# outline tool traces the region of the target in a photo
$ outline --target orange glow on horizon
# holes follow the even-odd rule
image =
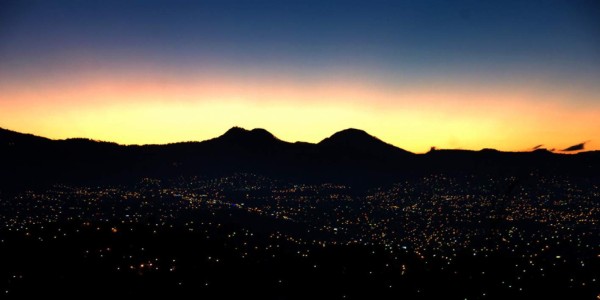
[[[0,86],[0,127],[57,139],[80,137],[117,142],[123,144],[155,144],[194,140],[204,140],[218,136],[234,125],[249,128],[265,128],[283,140],[317,142],[339,130],[352,127],[362,129],[385,141],[407,150],[419,153],[428,151],[430,147],[471,149],[492,148],[508,151],[525,151],[540,143],[549,148],[561,149],[587,140],[586,149],[600,149],[600,145],[594,138],[600,136],[598,121],[600,106],[591,104],[585,107],[571,105],[573,97],[588,99],[587,103],[598,103],[597,95],[576,90],[548,91],[542,86],[524,84],[514,85],[480,86],[476,84],[444,83],[392,87],[372,84],[366,81],[337,78],[316,82],[296,82],[292,80],[267,78],[248,79],[231,76],[196,77],[183,80],[177,78],[92,76],[73,80],[60,80],[43,84],[37,83]]]

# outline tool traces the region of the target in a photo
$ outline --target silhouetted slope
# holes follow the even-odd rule
[[[123,146],[118,144],[81,139],[54,140],[0,129],[0,191],[62,182],[75,183],[120,182],[138,181],[140,177],[174,178],[182,176],[220,176],[238,172],[249,172],[277,178],[308,182],[338,182],[361,186],[378,185],[400,180],[409,176],[420,176],[431,173],[498,174],[526,174],[533,171],[551,174],[565,174],[581,176],[598,176],[600,172],[600,152],[596,151],[570,155],[554,154],[547,151],[519,152],[502,152],[491,149],[479,151],[451,150],[437,150],[424,154],[413,154],[382,141],[361,130],[349,129],[338,132],[316,144],[298,142],[291,143],[280,140],[264,129],[247,130],[235,126],[219,137],[200,142],[188,142],[163,145]]]
[[[280,140],[264,129],[247,130],[239,127],[234,127],[221,136],[206,141],[200,142],[174,144],[167,148],[159,146],[158,153],[166,160],[173,163],[159,170],[164,173],[169,168],[173,173],[190,174],[225,174],[233,172],[257,172],[266,173],[279,170],[289,161],[288,155],[294,145]]]
[[[397,179],[409,174],[413,174],[415,170],[411,158],[415,156],[411,153],[386,143],[362,130],[354,129],[350,128],[336,133],[318,143],[317,146],[319,154],[319,158],[327,168],[322,168],[321,174],[326,178],[337,178],[347,183],[355,185],[368,185],[375,182],[386,183],[392,178]]]
[[[226,132],[222,135],[214,139],[218,141],[244,145],[254,145],[262,143],[271,143],[282,142],[269,132],[264,129],[257,128],[255,129],[249,130],[239,127],[233,127]]]
[[[204,145],[213,148],[219,152],[224,151],[231,154],[240,155],[252,154],[253,155],[262,155],[266,154],[275,155],[279,154],[292,144],[278,139],[269,132],[263,129],[256,129],[248,130],[237,127],[233,127],[224,134],[216,138],[201,143]]]
[[[1,128],[0,129],[0,147],[4,147],[11,146],[9,147],[18,146],[30,146],[41,145],[46,144],[52,140],[46,138],[37,136],[30,134],[25,134]]]
[[[390,144],[386,143],[362,130],[350,128],[336,133],[318,143],[318,145],[324,148],[340,152],[340,154],[348,153],[352,153],[382,158],[410,154],[410,152],[404,150],[396,147]]]

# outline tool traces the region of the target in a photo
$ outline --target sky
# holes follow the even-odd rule
[[[534,1],[350,1],[179,1],[130,0],[76,1],[0,1],[0,127],[57,139],[80,137],[130,144],[149,144],[205,140],[223,134],[229,127],[265,128],[282,140],[317,142],[345,128],[360,128],[393,145],[418,153],[429,151],[429,147],[467,149],[494,148],[507,151],[525,151],[541,144],[550,149],[562,149],[586,141],[586,150],[600,149],[600,1]]]

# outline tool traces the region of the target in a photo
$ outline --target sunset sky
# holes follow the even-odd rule
[[[413,152],[426,152],[430,147],[471,149],[492,148],[509,151],[529,150],[539,144],[559,150],[589,140],[585,149],[600,149],[600,1],[272,1],[8,1],[0,0],[0,127],[52,138],[82,137],[128,144],[164,143],[208,139],[224,133],[229,127],[264,128],[283,140],[315,142],[348,127],[360,128],[390,143]]]

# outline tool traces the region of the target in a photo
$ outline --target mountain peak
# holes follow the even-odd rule
[[[235,126],[230,129],[218,138],[216,138],[220,140],[237,141],[268,141],[279,140],[275,136],[266,130],[261,128],[256,128],[251,130],[243,129],[245,128]]]
[[[249,132],[249,131],[244,128],[236,126],[234,126],[225,132],[221,137],[232,136],[236,136],[245,134]]]
[[[384,142],[362,130],[353,128],[349,128],[335,133],[331,136],[323,140],[318,144],[325,145],[338,145],[338,146],[359,144],[370,143],[380,143],[385,144]]]
[[[331,148],[348,148],[360,151],[360,152],[379,153],[397,153],[402,152],[406,153],[406,151],[384,142],[376,137],[369,134],[363,130],[353,128],[349,128],[335,133],[331,136],[318,143],[319,145]]]
[[[250,131],[250,134],[252,134],[255,136],[266,138],[275,139],[277,139],[273,134],[266,130],[261,128],[255,128]]]
[[[333,137],[339,138],[344,137],[358,137],[367,138],[365,137],[377,139],[365,131],[360,129],[352,128],[348,128],[335,133],[330,137],[334,138]]]

